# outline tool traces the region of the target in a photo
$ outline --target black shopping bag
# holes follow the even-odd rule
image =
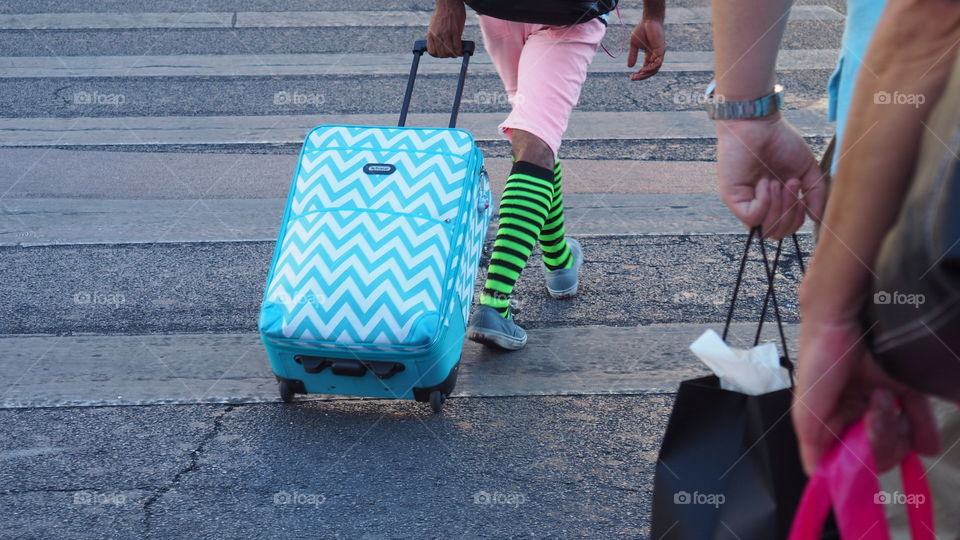
[[[681,382],[660,451],[655,474],[651,538],[691,540],[716,539],[773,540],[786,538],[806,482],[790,417],[792,390],[786,389],[755,396],[722,389],[716,375]],[[774,288],[774,280],[783,244],[779,243],[771,268],[763,240],[758,240],[766,269],[767,290],[754,344],[758,344],[768,305],[772,301],[783,348],[782,365],[792,372]],[[762,237],[756,228],[748,236],[723,334],[726,341],[753,236]],[[793,240],[802,265],[799,244],[795,236]]]

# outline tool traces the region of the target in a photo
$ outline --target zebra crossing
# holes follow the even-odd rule
[[[410,190],[363,183],[356,170],[375,149],[358,150],[354,159],[328,156],[321,149],[332,140],[353,146],[365,131],[334,127],[313,133],[309,152],[297,159],[305,136],[318,125],[396,125],[414,40],[423,38],[434,0],[124,0],[7,0],[0,5],[0,416],[6,435],[0,443],[0,537],[115,538],[202,538],[559,537],[648,537],[655,458],[678,382],[706,372],[686,347],[700,334],[723,323],[745,232],[717,196],[714,127],[701,110],[702,92],[712,76],[710,9],[706,0],[671,0],[667,13],[667,56],[662,73],[641,83],[630,83],[624,57],[595,57],[562,148],[566,228],[586,252],[578,298],[559,302],[546,295],[537,252],[516,286],[516,317],[529,333],[527,349],[506,355],[466,342],[455,392],[440,415],[429,415],[421,403],[310,396],[284,407],[257,328],[261,308],[287,313],[270,331],[286,340],[322,334],[349,342],[359,330],[386,344],[418,339],[403,311],[444,309],[435,283],[455,241],[442,219],[465,218],[454,208],[465,164],[438,155],[403,163],[419,177]],[[845,11],[837,0],[803,0],[792,8],[779,61],[788,117],[813,147],[822,149],[831,132],[824,89],[839,49]],[[508,146],[496,130],[510,106],[483,46],[472,61],[459,120],[483,152],[495,201],[512,166]],[[446,126],[458,61],[423,58],[407,126]],[[351,197],[438,218],[397,219],[372,236],[364,224],[388,217],[310,212],[319,205]],[[758,263],[748,267],[730,340],[751,345],[765,281]],[[788,339],[796,342],[798,263],[791,250],[780,262],[781,307]],[[291,180],[310,186],[321,170],[343,180],[288,202]],[[475,293],[462,271],[444,291],[466,310]],[[338,276],[303,255],[320,245],[321,259],[351,260]],[[640,17],[641,0],[620,1],[627,28]],[[371,259],[381,262],[382,276],[361,276],[351,268]],[[611,23],[604,44],[616,56],[624,28]],[[287,202],[300,212],[276,246]],[[353,306],[339,302],[350,288],[366,301]],[[472,14],[464,38],[481,40]],[[275,254],[284,259],[274,277],[266,274]],[[423,292],[405,305],[395,292]],[[427,145],[464,145],[440,136]],[[799,241],[809,251],[812,239],[805,230]],[[457,227],[484,228],[484,218]]]
[[[245,284],[259,280],[270,261],[261,254],[276,236],[283,202],[303,136],[317,124],[394,125],[409,61],[406,42],[423,36],[430,5],[407,11],[364,1],[351,10],[312,7],[290,0],[263,12],[241,6],[190,11],[162,2],[121,13],[101,13],[94,3],[76,3],[65,13],[14,2],[0,16],[0,92],[0,252],[26,281],[49,292],[28,309],[15,279],[7,280],[0,308],[11,315],[0,322],[0,356],[12,360],[28,338],[33,351],[67,336],[68,349],[86,350],[70,336],[93,335],[102,343],[169,335],[184,338],[172,349],[181,360],[208,358],[194,332],[248,337],[255,334],[258,295],[252,298]],[[552,394],[660,391],[689,374],[692,364],[674,365],[676,356],[634,372],[620,371],[616,384],[602,374],[602,362],[582,372],[566,334],[586,343],[628,343],[639,330],[653,351],[683,350],[702,325],[719,320],[729,273],[720,268],[685,277],[681,266],[666,270],[660,263],[701,257],[706,268],[724,263],[703,247],[723,251],[741,229],[717,198],[712,169],[713,127],[696,105],[711,68],[708,7],[684,2],[667,10],[668,52],[664,70],[648,82],[628,83],[624,60],[598,53],[560,155],[565,160],[569,232],[588,239],[584,296],[566,308],[539,297],[535,263],[520,282],[520,319],[530,321],[532,350],[515,354],[518,366],[544,356],[535,343],[558,339],[561,346],[548,348],[551,358],[579,374],[575,383],[517,366],[515,394],[537,393],[538,379]],[[788,33],[793,44],[779,55],[779,70],[794,83],[786,115],[815,147],[831,135],[822,88],[834,64],[843,15],[835,5],[807,4],[792,8]],[[495,191],[500,189],[509,163],[507,147],[495,129],[508,108],[489,58],[481,52],[471,65],[460,122],[485,150]],[[219,365],[204,359],[200,370],[145,377],[131,401],[252,402],[274,399],[266,360],[254,346],[243,353],[242,369],[250,384],[187,395],[170,382],[231,376]],[[50,371],[12,383],[0,407],[125,402],[91,383],[60,392],[76,376]],[[425,58],[409,124],[445,125],[454,63]],[[468,346],[461,395],[503,395],[477,359],[483,351]],[[119,260],[164,260],[169,250],[197,255],[173,267],[128,268]],[[84,291],[138,299],[112,308],[70,300]],[[605,314],[613,305],[601,283],[628,283],[620,313]],[[395,193],[440,214],[447,201],[418,199],[415,193]],[[73,361],[99,371],[109,362],[99,353]],[[619,49],[622,29],[611,23],[605,43],[612,52]],[[628,26],[641,16],[638,2],[625,2],[622,14]],[[430,178],[447,178],[451,165],[439,162],[421,165],[436,168]],[[306,170],[350,166],[309,161]],[[465,37],[480,40],[472,14]],[[132,292],[134,280],[150,290]],[[644,382],[656,372],[658,386]]]

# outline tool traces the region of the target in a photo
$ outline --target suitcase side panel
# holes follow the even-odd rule
[[[338,126],[322,126],[314,129],[308,136],[301,153],[269,275],[260,320],[261,332],[270,339],[292,339],[304,347],[315,341],[317,347],[348,346],[356,351],[368,346],[388,354],[393,346],[425,345],[421,334],[444,323],[451,306],[448,292],[464,283],[448,283],[461,265],[453,260],[459,256],[462,227],[456,218],[468,214],[468,198],[475,195],[471,185],[482,158],[469,133],[458,130],[411,128],[381,128]],[[351,227],[347,219],[321,227],[303,225],[320,209],[364,210],[370,207],[451,221],[449,260],[444,264],[433,264],[434,282],[442,281],[443,309],[434,310],[436,301],[404,313],[386,313],[391,302],[372,298],[374,283],[353,281],[353,295],[325,296],[346,272],[363,278],[364,263],[373,274],[382,260],[374,260],[386,248],[400,250],[391,261],[396,266],[439,243],[436,234],[423,237],[424,242],[398,243],[418,236],[411,225],[404,234],[395,234],[389,247],[364,233],[364,243],[341,233]],[[389,155],[403,175],[386,182],[363,173],[364,165]],[[339,242],[352,242],[360,251],[354,255],[368,260],[344,265],[342,259],[308,262],[334,250]],[[407,291],[407,283],[425,276],[408,267],[394,272],[394,290]],[[415,339],[407,339],[413,327],[409,315],[437,311],[433,321],[425,321]],[[411,160],[402,152],[373,148],[380,144],[396,144],[412,154]],[[390,325],[392,332],[384,332],[384,317],[404,322]],[[364,148],[328,148],[320,145],[355,144]],[[466,142],[469,151],[464,155],[449,155],[448,149],[460,151]],[[348,331],[348,319],[360,327],[360,332]],[[317,305],[327,300],[344,302],[336,306]],[[318,242],[314,236],[319,230],[327,236]],[[394,304],[403,303],[403,298],[390,298]],[[382,285],[379,295],[390,293]],[[461,304],[470,300],[461,296]]]
[[[307,135],[302,152],[310,152],[322,149],[347,148],[352,149],[388,149],[435,153],[443,153],[464,156],[468,156],[475,146],[474,139],[469,132],[456,128],[390,127],[381,127],[338,125],[324,125],[315,128]]]
[[[469,319],[480,261],[492,212],[490,205],[491,195],[489,180],[484,164],[483,156],[479,149],[475,149],[475,160],[470,175],[471,180],[466,188],[464,209],[460,213],[458,221],[457,248],[458,258],[453,267],[457,274],[455,287],[459,300],[459,314],[450,316],[460,316],[465,324]]]
[[[306,390],[311,393],[335,394],[408,399],[425,395],[423,389],[452,382],[452,373],[459,361],[474,291],[480,257],[491,214],[489,181],[483,168],[483,157],[469,133],[459,130],[415,129],[429,132],[437,140],[437,132],[460,132],[455,138],[447,137],[445,145],[435,145],[431,150],[439,154],[453,149],[466,162],[462,193],[458,197],[455,219],[451,220],[451,244],[443,293],[443,316],[434,342],[427,348],[408,350],[365,344],[326,343],[306,340],[277,341],[261,333],[273,370],[278,376],[303,382]],[[323,355],[328,357],[398,362],[404,364],[405,370],[386,379],[379,379],[370,371],[360,377],[335,375],[329,369],[316,373],[307,373],[302,365],[293,360],[296,355]],[[301,175],[306,153],[319,151],[317,144],[346,144],[347,140],[333,141],[332,137],[343,137],[344,126],[322,126],[312,131],[301,151],[294,181]],[[285,215],[267,283],[274,279],[281,250],[281,243],[289,228],[295,227],[296,182],[289,193]],[[372,129],[352,127],[346,130],[355,137],[358,132]],[[368,137],[365,150],[376,151]],[[261,311],[261,329],[266,318]],[[327,135],[325,142],[318,137],[322,133]],[[394,138],[403,138],[400,133],[393,133]]]
[[[291,220],[283,244],[280,261],[270,282],[262,309],[264,322],[260,329],[270,338],[303,341],[327,341],[343,344],[395,345],[426,347],[435,336],[443,302],[444,278],[451,253],[452,226],[444,222],[375,211],[331,210],[311,212]]]
[[[435,347],[431,348],[428,353],[402,360],[404,370],[382,380],[369,370],[361,376],[351,376],[335,375],[329,367],[317,373],[308,373],[302,364],[294,359],[299,355],[316,355],[325,354],[309,348],[281,345],[268,341],[264,342],[273,373],[282,378],[302,381],[305,391],[314,394],[345,395],[397,399],[416,399],[420,389],[438,386],[448,378],[459,362],[466,330],[459,318],[454,318],[448,326],[443,327]],[[367,354],[349,354],[341,350],[329,357],[364,358]],[[382,362],[390,357],[376,357]]]

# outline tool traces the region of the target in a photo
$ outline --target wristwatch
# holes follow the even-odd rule
[[[758,99],[750,101],[727,102],[720,96],[714,96],[717,81],[713,80],[708,86],[706,90],[705,108],[711,120],[740,119],[753,119],[768,116],[783,108],[783,87],[778,84],[774,86],[773,92]]]

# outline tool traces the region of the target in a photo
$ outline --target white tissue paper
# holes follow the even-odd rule
[[[780,363],[776,343],[765,343],[747,350],[730,347],[713,329],[705,331],[690,347],[691,351],[711,369],[720,380],[721,388],[749,395],[759,395],[791,387],[789,373]]]

